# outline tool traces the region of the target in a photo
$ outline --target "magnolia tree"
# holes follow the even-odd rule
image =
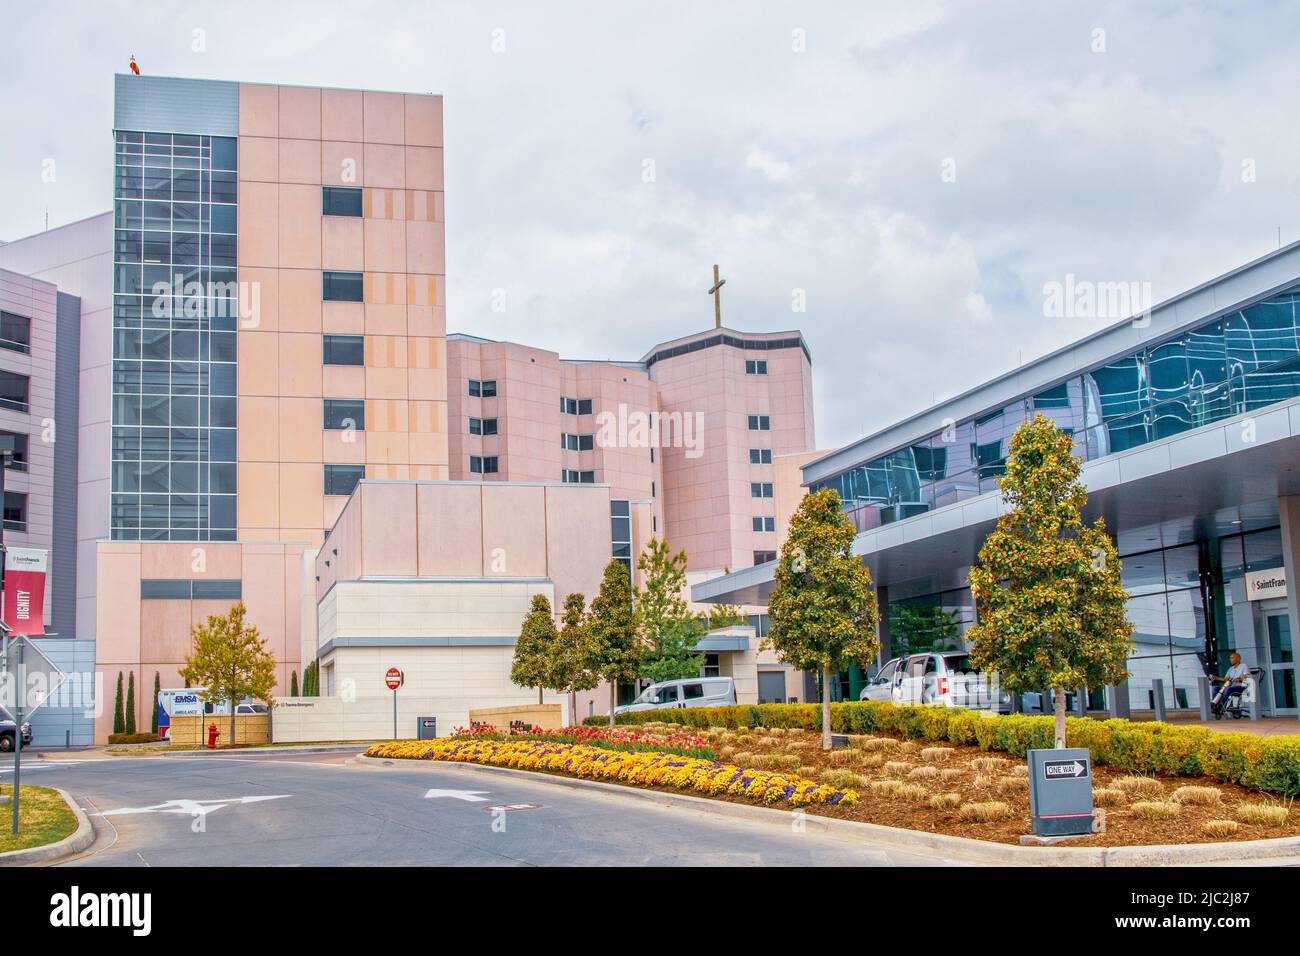
[[[230,700],[230,746],[235,744],[236,711],[239,700],[246,696],[272,703],[271,695],[276,683],[275,660],[260,637],[258,627],[246,623],[246,607],[242,601],[232,606],[225,615],[210,615],[206,621],[192,627],[192,651],[180,673],[188,686],[201,685],[200,697],[207,702]]]
[[[706,629],[704,622],[689,610],[683,594],[686,584],[687,556],[685,550],[673,554],[666,540],[652,537],[637,561],[645,583],[638,593],[635,609],[637,624],[644,644],[640,675],[654,682],[699,676],[704,656],[695,650]]]
[[[522,687],[536,688],[538,692],[538,703],[542,704],[544,688],[557,688],[552,679],[552,659],[559,636],[552,615],[550,602],[545,595],[536,594],[532,596],[530,609],[524,618],[514,652],[510,677],[512,682]]]
[[[610,702],[609,727],[615,724],[614,709],[617,703],[617,689],[619,681],[634,681],[638,675],[641,647],[633,601],[629,569],[617,559],[612,559],[605,568],[598,594],[592,602],[588,616],[588,634],[591,644],[589,657],[592,672],[610,683]]]
[[[599,666],[586,609],[585,595],[574,591],[566,596],[558,638],[551,659],[551,669],[556,688],[566,690],[569,698],[570,724],[576,724],[576,691],[594,689],[600,680],[595,668]]]
[[[979,622],[964,635],[973,645],[970,656],[975,667],[998,672],[1003,685],[1013,693],[1050,687],[1055,695],[1055,747],[1065,747],[1065,698],[1066,688],[1097,687],[1124,681],[1133,627],[1125,616],[1125,596],[1117,553],[1101,519],[1088,526],[1080,513],[1088,497],[1080,480],[1080,461],[1072,454],[1072,437],[1040,414],[1017,430],[1012,439],[1005,474],[998,480],[1007,509],[983,544],[969,578]]]
[[[806,496],[791,519],[789,535],[783,545],[768,606],[771,628],[767,638],[783,660],[801,670],[819,671],[823,677],[822,710],[822,749],[831,750],[830,689],[831,675],[855,663],[865,667],[878,651],[876,599],[869,570],[851,551],[856,532],[852,522],[842,513],[840,499],[835,489],[822,489]]]

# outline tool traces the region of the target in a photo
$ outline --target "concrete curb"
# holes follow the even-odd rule
[[[1208,844],[1111,847],[1027,847],[839,819],[804,813],[805,828],[848,839],[865,840],[884,847],[928,854],[970,863],[986,865],[1112,867],[1226,865],[1278,865],[1300,861],[1300,837]],[[790,828],[791,811],[647,789],[540,772],[453,761],[427,761],[404,758],[373,758],[358,754],[358,765],[417,769],[430,766],[488,772],[578,789],[587,789],[651,802],[666,806],[685,807],[716,815],[734,817]]]
[[[91,845],[94,839],[93,828],[87,816],[74,799],[65,791],[59,788],[49,788],[55,790],[73,811],[78,824],[74,833],[56,843],[43,846],[0,853],[0,867],[23,866],[71,856],[81,852]]]
[[[173,758],[197,758],[208,757],[241,758],[250,756],[271,755],[279,754],[284,755],[320,753],[362,753],[371,745],[365,744],[337,744],[335,745],[245,748],[230,750],[209,750],[205,748],[198,750],[182,750],[158,755]]]

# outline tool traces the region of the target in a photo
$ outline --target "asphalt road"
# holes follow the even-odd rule
[[[943,864],[941,859],[887,849],[856,840],[719,817],[686,808],[657,806],[646,801],[456,767],[423,764],[419,769],[358,766],[335,754],[233,757],[89,757],[83,760],[23,760],[23,783],[57,786],[71,793],[90,816],[96,831],[96,842],[84,853],[57,866],[498,865],[602,865],[625,866],[769,865],[891,866]],[[12,758],[0,762],[0,782],[12,779]]]

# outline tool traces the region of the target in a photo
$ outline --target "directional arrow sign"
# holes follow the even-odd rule
[[[1055,779],[1084,777],[1088,775],[1088,764],[1078,760],[1064,760],[1062,761],[1048,761],[1043,764],[1045,779],[1051,780]]]
[[[449,789],[429,789],[425,795],[425,799],[438,798],[450,798],[468,802],[486,802],[486,798],[478,795],[487,792]]]

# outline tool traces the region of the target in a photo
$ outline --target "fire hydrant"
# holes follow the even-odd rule
[[[213,723],[208,726],[208,741],[207,745],[208,749],[215,749],[218,737],[220,736],[220,732],[216,724]]]

